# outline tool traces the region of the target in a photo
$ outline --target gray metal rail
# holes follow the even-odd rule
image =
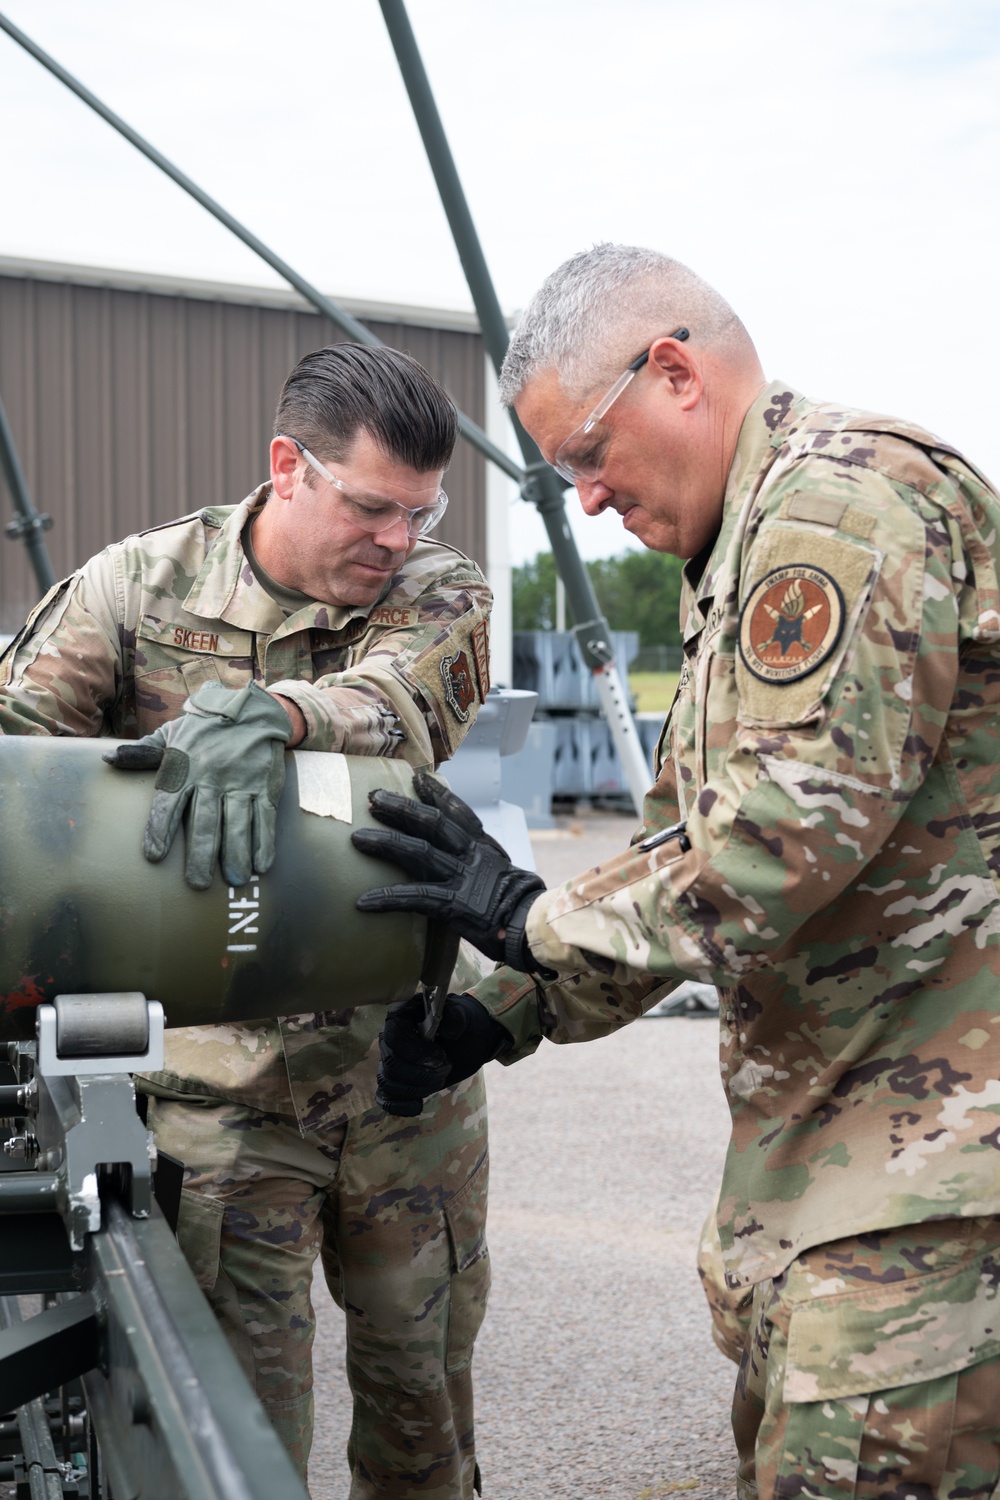
[[[0,1166],[0,1402],[0,1413],[17,1412],[19,1464],[34,1500],[77,1495],[80,1472],[70,1460],[83,1446],[69,1419],[71,1383],[82,1384],[90,1435],[87,1480],[95,1500],[307,1500],[305,1488],[259,1404],[152,1195],[154,1166],[147,1129],[138,1116],[127,1048],[135,1042],[116,1037],[117,995],[100,998],[99,1051],[89,1051],[94,1029],[74,1057],[63,1057],[49,1035],[45,1006],[39,1008],[36,1041],[8,1043],[6,1066],[17,1078],[27,1114],[16,1121],[31,1149],[22,1154],[43,1168]],[[150,1061],[161,1062],[162,1017],[157,1002],[147,1002]],[[17,1297],[41,1291],[49,1305],[22,1320]],[[62,995],[66,1007],[93,1019],[93,996]],[[52,1432],[64,1436],[63,1464],[56,1462]],[[80,1041],[81,1027],[71,1025],[64,1033]],[[13,1450],[10,1430],[3,1435],[7,1453]],[[160,1184],[169,1198],[169,1174]]]

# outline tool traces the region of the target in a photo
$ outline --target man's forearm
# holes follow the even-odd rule
[[[413,752],[417,765],[430,765],[433,752],[421,705],[399,684],[391,682],[398,691],[398,701],[383,690],[383,685],[361,671],[341,674],[335,682],[322,679],[315,683],[283,680],[269,685],[268,691],[288,711],[295,737],[289,740],[289,746],[354,755],[395,756],[402,745]]]
[[[271,694],[287,713],[291,723],[291,731],[287,742],[288,748],[293,748],[299,745],[305,738],[307,731],[307,725],[302,711],[294,701],[280,694],[274,693]]]

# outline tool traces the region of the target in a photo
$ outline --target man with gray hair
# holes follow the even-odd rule
[[[780,380],[767,384],[748,335],[725,301],[683,266],[651,251],[603,245],[571,259],[547,280],[516,332],[503,378],[504,396],[592,516],[610,508],[645,545],[685,558],[684,669],[656,756],[656,778],[629,850],[547,893],[484,837],[472,812],[422,778],[417,801],[375,792],[372,807],[389,829],[355,833],[355,843],[404,867],[417,881],[362,897],[364,910],[414,909],[443,919],[503,966],[469,993],[449,997],[436,1043],[424,1040],[413,1000],[389,1012],[382,1038],[381,1097],[403,1105],[453,1085],[490,1057],[514,1062],[540,1043],[588,1041],[639,1017],[666,981],[707,980],[720,988],[722,1073],[733,1121],[719,1207],[722,1262],[730,1289],[753,1298],[733,1408],[741,1496],[990,1496],[1000,1483],[1000,685],[1000,496],[956,450],[912,424],[809,400]]]

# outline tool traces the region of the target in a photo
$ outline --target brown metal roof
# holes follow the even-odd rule
[[[284,378],[303,353],[342,339],[341,333],[292,293],[91,269],[0,259],[0,390],[34,503],[55,520],[46,540],[56,573],[61,577],[112,540],[207,505],[237,502],[265,477],[274,404]],[[342,301],[386,344],[408,351],[441,380],[461,409],[483,425],[485,396],[484,348],[474,320],[467,314]],[[452,504],[436,534],[486,565],[485,461],[462,441],[445,482]],[[7,540],[0,548],[0,632],[17,629],[38,596],[24,544]]]

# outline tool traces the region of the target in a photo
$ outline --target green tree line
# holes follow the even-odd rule
[[[669,555],[645,550],[625,552],[617,557],[586,563],[596,594],[611,630],[638,630],[641,647],[680,644],[679,612],[682,561]],[[515,630],[554,629],[556,621],[556,575],[552,553],[538,553],[533,560],[513,569],[513,618]]]

